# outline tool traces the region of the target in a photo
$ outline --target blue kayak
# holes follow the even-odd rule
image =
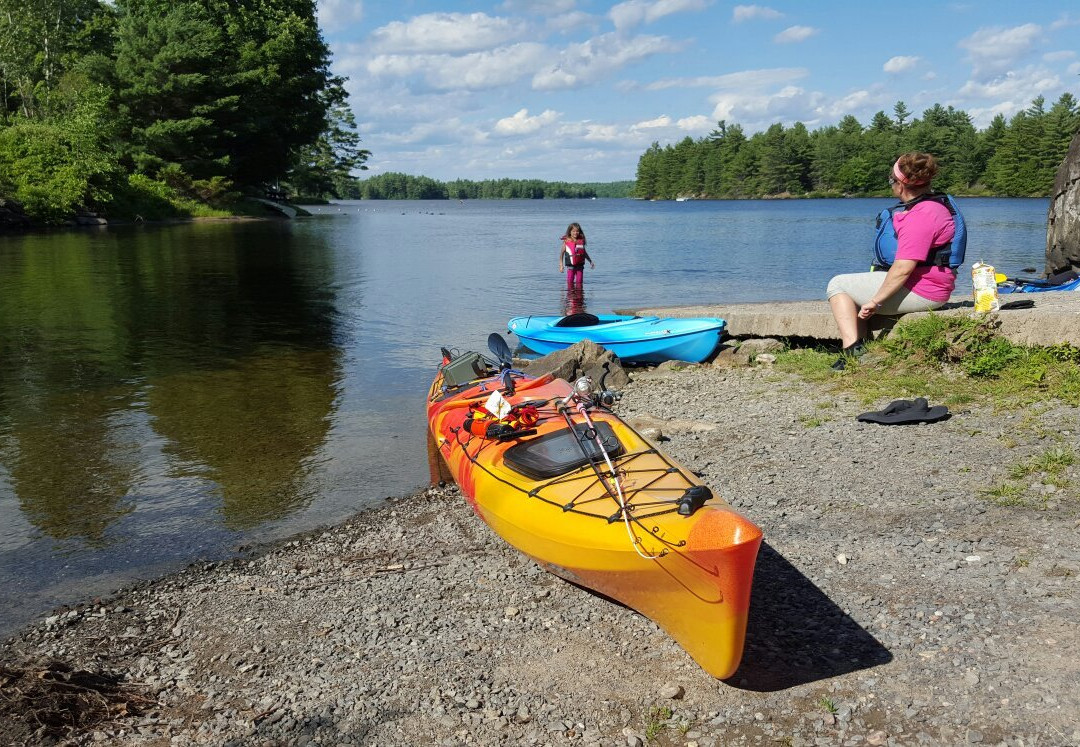
[[[657,363],[669,360],[700,362],[709,357],[719,344],[726,322],[718,318],[663,318],[655,316],[595,315],[582,313],[564,317],[552,316],[519,316],[508,321],[508,331],[516,335],[530,349],[543,355],[568,347],[587,338],[609,350],[625,362],[638,363]]]
[[[1080,277],[1060,283],[1054,284],[1047,281],[1017,279],[1007,281],[998,285],[998,294],[1021,293],[1031,293],[1053,291],[1069,291],[1080,290]]]

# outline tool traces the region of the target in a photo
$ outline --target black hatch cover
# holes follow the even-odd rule
[[[589,463],[591,458],[604,459],[586,424],[575,424],[573,432],[568,428],[546,434],[536,439],[519,443],[507,450],[504,455],[505,465],[526,476],[538,480],[551,478],[577,469]],[[623,453],[623,448],[609,423],[599,421],[596,425],[598,434],[609,457],[616,457]]]

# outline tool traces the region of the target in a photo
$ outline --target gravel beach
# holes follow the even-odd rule
[[[1080,465],[1053,475],[1022,468],[1054,448],[1073,448],[1080,432],[1080,410],[1051,403],[1006,413],[982,406],[954,406],[951,419],[933,424],[889,427],[855,422],[855,414],[877,408],[764,366],[732,369],[697,367],[637,371],[616,410],[625,418],[661,427],[665,449],[763,529],[743,665],[729,681],[711,679],[647,618],[548,574],[502,542],[472,513],[454,486],[435,487],[357,516],[343,524],[249,551],[232,561],[200,565],[52,615],[5,642],[0,652],[0,733],[13,744],[218,745],[957,745],[1080,745],[1080,542]]]

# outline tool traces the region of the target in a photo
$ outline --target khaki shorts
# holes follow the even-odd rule
[[[835,276],[830,280],[827,289],[827,299],[839,294],[846,294],[860,307],[871,300],[883,284],[887,273],[883,271],[844,274]],[[884,315],[890,315],[937,309],[944,305],[945,301],[932,301],[916,294],[906,287],[902,287],[886,300],[874,313]]]

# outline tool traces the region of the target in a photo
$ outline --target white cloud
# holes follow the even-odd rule
[[[555,15],[573,10],[576,4],[576,0],[505,0],[499,7],[502,10],[510,12],[521,12],[545,15]]]
[[[585,123],[582,139],[587,142],[620,142],[623,137],[623,132],[616,125],[605,124]]]
[[[974,126],[981,129],[986,127],[999,113],[1007,118],[1024,106],[1008,101],[1003,101],[988,107],[974,107],[965,109],[971,118]]]
[[[713,121],[725,120],[739,123],[749,130],[761,129],[778,120],[787,119],[798,119],[809,125],[806,119],[807,113],[816,112],[826,98],[819,92],[807,92],[797,86],[786,86],[779,91],[771,93],[718,93],[710,97],[709,101],[714,104],[712,116]]]
[[[733,21],[736,23],[753,20],[774,20],[784,17],[784,14],[771,8],[765,6],[751,5],[736,5],[733,10]]]
[[[419,76],[431,87],[438,90],[453,90],[458,89],[481,90],[512,84],[523,77],[533,74],[550,56],[550,52],[544,45],[533,43],[520,43],[488,51],[472,53],[456,57],[447,55],[379,55],[368,61],[367,70],[370,75],[402,78]]]
[[[879,96],[869,91],[859,89],[848,94],[819,108],[820,113],[824,114],[828,120],[836,120],[850,114],[856,115],[873,107],[875,103],[880,103]]]
[[[713,125],[713,121],[703,115],[698,115],[679,119],[676,124],[680,130],[693,133],[704,133],[711,130]]]
[[[553,90],[579,87],[599,80],[626,66],[657,54],[678,51],[682,45],[675,43],[664,37],[642,35],[625,39],[610,32],[581,43],[569,45],[561,54],[558,62],[539,71],[533,76],[532,87],[537,90]]]
[[[1080,62],[1076,63],[1073,63],[1067,67],[1067,73],[1071,75],[1076,75],[1080,74]]]
[[[479,12],[470,14],[454,13],[435,13],[416,16],[406,22],[396,21],[374,30],[370,37],[373,48],[383,53],[457,53],[494,48],[520,37],[526,33],[526,26],[523,22],[491,16]]]
[[[631,131],[640,130],[662,128],[669,127],[672,121],[670,117],[666,115],[662,115],[659,117],[654,119],[640,122],[630,126]]]
[[[428,122],[417,123],[406,129],[380,132],[379,142],[401,145],[439,144],[450,145],[463,143],[478,144],[485,142],[487,135],[471,125],[464,123],[456,117],[450,117]]]
[[[1067,13],[1058,19],[1052,22],[1049,27],[1050,29],[1055,31],[1063,28],[1080,25],[1080,18],[1074,17]]]
[[[1019,71],[1010,71],[988,81],[976,80],[969,80],[960,88],[959,95],[975,99],[988,99],[1022,101],[1029,101],[1037,96],[1061,88],[1061,82],[1058,76],[1043,68],[1029,68]]]
[[[1010,68],[1032,50],[1042,35],[1042,28],[1033,22],[1024,25],[1008,28],[996,27],[982,28],[958,43],[959,48],[968,49],[968,59],[972,64],[974,77],[981,79],[994,76]]]
[[[884,63],[883,67],[883,71],[887,73],[900,73],[908,71],[912,69],[917,65],[921,58],[917,56],[894,56]]]
[[[677,78],[657,80],[645,86],[646,90],[661,90],[670,88],[708,87],[718,89],[754,89],[791,82],[806,77],[810,72],[805,68],[776,68],[744,71],[716,76],[702,76],[691,78]]]
[[[317,13],[320,27],[326,29],[333,29],[361,21],[363,17],[363,3],[359,0],[318,0]]]
[[[553,16],[546,21],[546,28],[559,33],[571,33],[579,30],[584,27],[590,27],[594,29],[598,27],[597,18],[581,11],[573,11]]]
[[[616,29],[630,28],[643,23],[651,23],[665,16],[679,12],[703,10],[706,6],[704,0],[627,0],[614,6],[607,12]]]
[[[1042,59],[1047,62],[1060,62],[1074,58],[1076,56],[1076,52],[1069,50],[1059,50],[1061,51],[1050,52],[1043,55]]]
[[[777,43],[793,43],[803,41],[819,33],[819,30],[812,27],[796,25],[788,28],[773,37],[773,41]]]
[[[539,115],[532,117],[528,116],[528,110],[523,108],[511,116],[498,120],[493,128],[496,135],[526,135],[536,132],[553,124],[559,119],[559,113],[549,109]]]

